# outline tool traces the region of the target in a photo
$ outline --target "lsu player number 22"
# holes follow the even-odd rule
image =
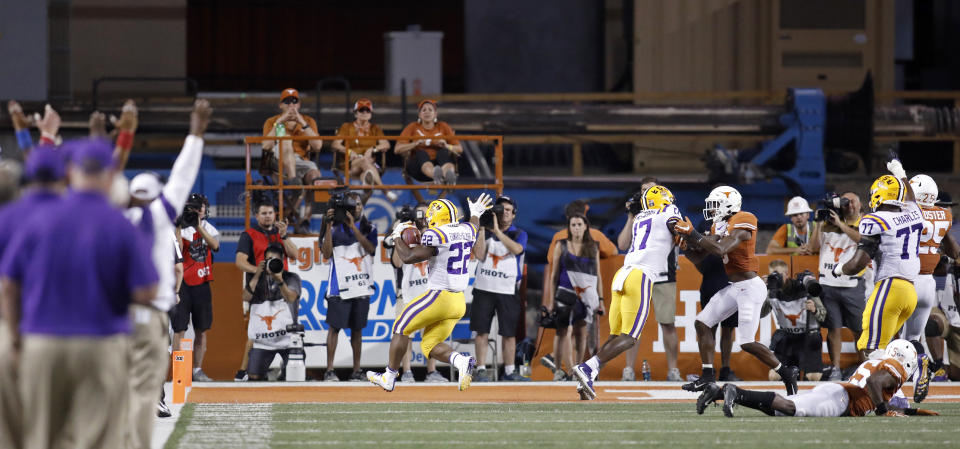
[[[492,198],[484,192],[474,201],[468,200],[471,216],[469,223],[459,223],[459,211],[451,201],[442,199],[431,202],[427,210],[428,228],[422,233],[420,245],[409,246],[400,236],[405,228],[412,227],[413,223],[398,223],[389,238],[395,245],[395,250],[404,264],[411,264],[428,261],[428,273],[427,292],[409,301],[394,322],[388,364],[384,372],[367,371],[367,379],[387,391],[392,391],[412,334],[422,329],[423,335],[421,345],[422,353],[427,357],[449,363],[459,371],[459,390],[466,390],[470,385],[476,364],[475,357],[462,355],[443,342],[451,333],[455,325],[465,313],[465,302],[463,292],[469,284],[468,262],[477,236],[480,215],[491,206]]]

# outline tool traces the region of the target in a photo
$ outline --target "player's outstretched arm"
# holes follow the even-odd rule
[[[886,389],[898,388],[901,384],[889,373],[883,370],[879,370],[867,378],[864,388],[875,407],[875,414],[878,416],[905,416],[901,409],[894,407],[888,405],[883,396],[883,391]]]
[[[674,232],[684,237],[691,245],[701,247],[705,252],[719,256],[724,256],[738,246],[741,242],[749,240],[751,236],[751,232],[743,229],[733,229],[731,233],[718,240],[708,238],[695,229],[689,219],[688,217],[674,225]]]
[[[854,275],[861,272],[877,254],[879,250],[879,236],[862,235],[858,244],[858,248],[853,257],[843,264],[836,264],[832,271],[833,277],[839,277],[841,274],[846,275]]]
[[[904,199],[907,202],[915,202],[915,196],[902,164],[898,158],[894,158],[887,163],[888,171],[895,177],[901,180],[906,189]]]

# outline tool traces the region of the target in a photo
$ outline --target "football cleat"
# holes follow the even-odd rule
[[[723,406],[723,412],[726,417],[730,418],[734,417],[733,410],[735,406],[738,395],[737,387],[733,384],[728,383],[724,385],[722,390],[724,403]]]
[[[787,366],[783,365],[777,372],[780,376],[785,386],[788,397],[790,395],[797,394],[798,388],[799,368],[795,366]]]
[[[577,391],[580,398],[580,400],[591,400],[590,398],[585,392],[584,388],[580,385],[578,383],[577,387]]]
[[[946,370],[942,367],[932,373],[932,382],[945,382],[949,380]]]
[[[712,403],[723,397],[723,389],[713,383],[706,385],[704,390],[698,398],[696,408],[697,414],[703,414],[706,407]]]
[[[472,356],[467,356],[465,362],[463,362],[457,366],[459,383],[459,390],[464,391],[468,389],[473,379],[473,374],[476,367],[476,359]]]
[[[396,379],[393,376],[388,382],[387,378],[386,373],[380,373],[371,371],[367,371],[366,374],[368,380],[372,383],[379,386],[388,392],[393,391],[395,384]]]
[[[702,376],[700,376],[696,381],[685,384],[681,387],[684,391],[697,392],[703,391],[709,384],[714,384],[714,379],[707,379]]]
[[[583,389],[582,394],[587,396],[589,400],[594,400],[597,396],[593,386],[594,375],[592,370],[586,363],[582,363],[574,367],[574,373],[580,385]]]
[[[929,365],[929,357],[925,354],[920,354],[919,359],[918,373],[914,388],[914,402],[919,403],[925,399],[929,391],[930,376]]]
[[[161,418],[171,417],[172,413],[163,400],[159,400],[158,405],[157,416]]]

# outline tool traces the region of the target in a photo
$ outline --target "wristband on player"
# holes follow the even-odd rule
[[[49,145],[56,145],[56,136],[46,132],[41,132],[40,144]]]
[[[131,131],[121,130],[118,134],[116,141],[116,146],[121,148],[121,150],[125,152],[129,152],[132,147],[134,134]]]
[[[887,412],[888,410],[887,405],[885,402],[881,402],[876,406],[875,411],[876,416],[884,416]]]
[[[16,139],[19,146],[21,150],[27,150],[33,147],[33,143],[29,129],[22,129],[15,132]]]

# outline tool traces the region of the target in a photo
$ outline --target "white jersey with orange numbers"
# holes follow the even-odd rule
[[[921,209],[915,202],[907,202],[900,212],[878,211],[863,216],[860,222],[859,231],[861,235],[879,238],[879,252],[874,260],[875,268],[875,282],[894,277],[901,278],[911,282],[915,281],[920,270],[919,250],[922,232],[924,228],[924,221]]]
[[[672,224],[683,219],[678,208],[671,204],[658,209],[643,210],[634,217],[631,245],[624,259],[624,266],[636,267],[656,279],[667,272],[668,266],[668,257],[674,246],[674,235],[671,230]]]
[[[907,379],[907,374],[899,361],[891,357],[869,360],[860,365],[848,381],[841,383],[849,396],[849,416],[863,416],[868,412],[873,410],[876,406],[870,398],[866,390],[867,380],[873,375],[882,371],[891,375],[897,382],[896,386],[886,388],[882,391],[883,401],[887,403]]]
[[[920,240],[919,255],[921,268],[919,274],[932,274],[940,259],[940,246],[943,240],[951,228],[952,220],[952,212],[948,209],[936,206],[930,207],[921,206],[921,210],[923,215],[923,228]]]
[[[478,228],[471,223],[452,223],[436,227],[429,228],[422,233],[421,240],[421,245],[438,248],[437,254],[429,259],[427,289],[432,290],[444,290],[454,292],[462,292],[468,287],[470,274],[468,269],[472,248],[476,239]]]

